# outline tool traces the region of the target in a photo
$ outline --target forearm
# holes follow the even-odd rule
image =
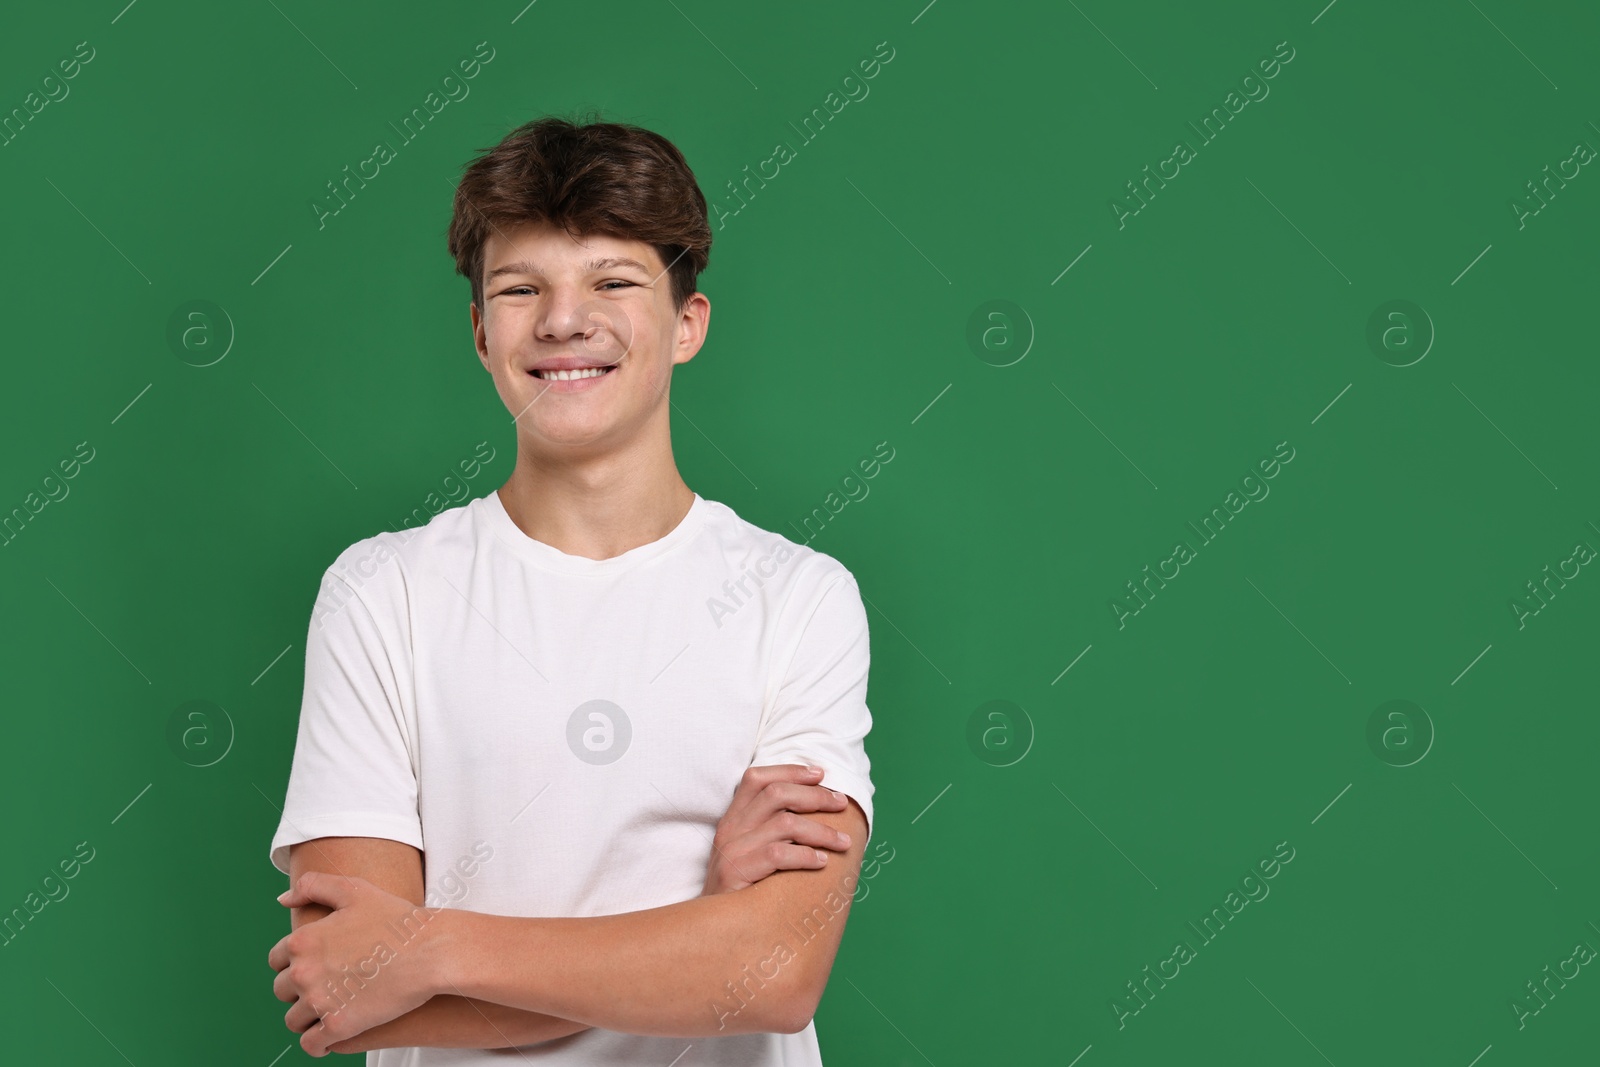
[[[809,948],[780,915],[795,909],[797,920],[808,912],[785,897],[777,909],[770,898],[757,907],[754,888],[739,893],[697,898],[648,910],[586,918],[523,918],[445,910],[430,928],[438,931],[441,966],[464,995],[608,1029],[650,1036],[696,1037],[759,1032],[790,1032],[813,1004],[803,953],[820,951],[823,938]]]
[[[437,995],[421,1006],[345,1041],[335,1043],[330,1050],[341,1053],[359,1053],[377,1049],[410,1047],[492,1049],[535,1044],[559,1038],[590,1028],[588,1024],[450,993]],[[294,909],[291,921],[293,929],[324,918],[332,910],[322,905],[310,904]]]
[[[389,1022],[372,1028],[352,1038],[333,1044],[331,1051],[342,1053],[358,1053],[376,1049],[417,1047],[440,1048],[493,1049],[535,1044],[572,1034],[589,1028],[588,1024],[463,996],[448,994],[435,996],[425,1004]]]

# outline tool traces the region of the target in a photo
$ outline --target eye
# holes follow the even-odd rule
[[[629,286],[633,286],[636,284],[628,281],[614,280],[601,285],[604,288],[612,285]]]
[[[522,286],[518,286],[505,290],[503,295],[519,294],[525,292],[532,293],[532,287],[524,285]]]

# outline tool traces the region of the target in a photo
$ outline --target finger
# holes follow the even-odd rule
[[[317,1009],[312,1006],[309,997],[301,997],[291,1006],[285,1014],[285,1023],[289,1030],[295,1033],[302,1034],[318,1022],[319,1016]]]
[[[775,764],[749,767],[744,773],[734,795],[735,802],[755,796],[770,785],[777,782],[794,782],[811,784],[820,781],[824,773],[822,769],[800,764]]]
[[[355,1036],[360,1032],[341,1009],[322,1016],[302,1037],[302,1048],[313,1057],[326,1056],[335,1042]]]
[[[773,798],[766,795],[768,790],[780,784],[788,786],[819,780],[824,771],[797,764],[776,764],[749,767],[742,776],[733,794],[727,810],[719,821],[718,832],[723,839],[730,839],[756,828],[774,813],[781,804]]]
[[[819,869],[828,863],[827,853],[808,846],[782,842],[774,842],[764,852],[764,863],[770,863],[775,870]]]
[[[286,943],[290,936],[285,934],[273,947],[269,952],[268,960],[269,966],[278,971],[284,970],[290,964],[290,955]]]
[[[777,812],[757,833],[768,839],[842,851],[850,848],[851,840],[849,835],[817,820],[810,819],[790,811]]]
[[[764,793],[763,802],[773,804],[773,810],[786,810],[798,812],[839,811],[848,806],[848,797],[843,793],[821,785],[810,785],[778,782],[768,786]]]
[[[335,875],[317,871],[308,871],[301,875],[299,882],[277,898],[286,907],[299,907],[314,903],[323,904],[335,909],[348,906],[353,900],[359,879]]]
[[[290,976],[291,972],[286,968],[278,973],[273,982],[273,991],[276,998],[290,1004],[298,998],[299,992],[297,985]]]
[[[850,843],[848,836],[823,823],[783,810],[755,829],[740,836],[730,843],[723,855],[724,860],[745,884],[755,884],[778,870],[817,868],[827,861],[816,861],[815,854],[818,848],[842,852],[848,850]]]
[[[848,798],[843,794],[825,787],[784,781],[776,781],[767,785],[760,793],[741,802],[736,800],[725,817],[727,821],[726,829],[731,837],[758,828],[783,811],[807,812],[844,810],[848,805]]]
[[[328,1053],[328,1040],[320,1025],[314,1025],[303,1034],[300,1043],[303,1051],[315,1058],[320,1058]]]

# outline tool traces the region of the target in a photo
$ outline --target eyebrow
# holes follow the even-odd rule
[[[594,272],[619,267],[632,267],[648,275],[649,269],[637,261],[626,257],[606,257],[592,260],[583,265],[587,271]],[[542,271],[537,267],[525,261],[520,261],[494,268],[487,273],[485,281],[492,281],[497,277],[510,274],[542,275]]]

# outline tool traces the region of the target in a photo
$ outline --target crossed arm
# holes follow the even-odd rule
[[[815,1012],[840,942],[867,841],[866,819],[853,800],[840,812],[790,802],[814,815],[800,822],[783,812],[790,844],[773,843],[748,830],[771,813],[756,811],[752,795],[737,796],[714,844],[714,860],[728,860],[726,875],[707,875],[707,895],[663,907],[594,918],[518,918],[418,907],[423,898],[421,854],[408,845],[373,839],[322,839],[296,846],[290,855],[293,886],[283,903],[294,907],[294,932],[274,947],[270,963],[281,972],[273,987],[281,1000],[295,1001],[285,1019],[311,1055],[405,1046],[502,1048],[559,1038],[593,1026],[633,1033],[687,1037],[802,1030]],[[373,963],[373,944],[398,928],[413,932],[370,979],[350,982],[350,968]],[[796,856],[815,844],[840,850],[824,865],[802,869]],[[850,835],[848,848],[815,837],[836,831]],[[345,992],[330,996],[328,982],[342,976]],[[735,824],[735,812],[752,812],[746,825]],[[740,790],[758,790],[766,783],[758,778]]]

